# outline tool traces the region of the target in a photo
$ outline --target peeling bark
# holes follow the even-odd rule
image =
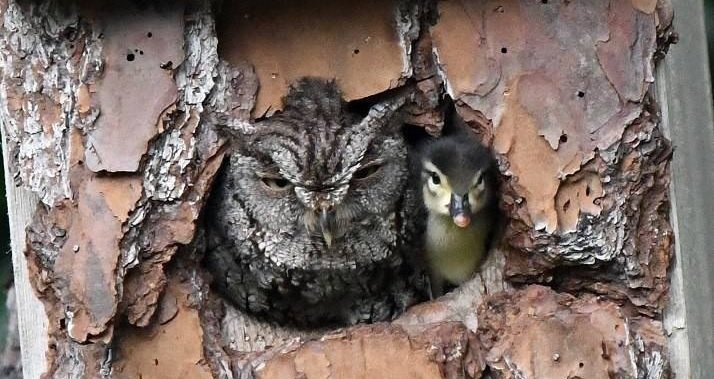
[[[666,268],[670,260],[672,232],[667,220],[670,146],[656,127],[658,116],[647,94],[652,75],[656,35],[669,27],[659,23],[654,9],[646,13],[625,2],[595,2],[583,8],[560,4],[520,3],[512,0],[499,5],[479,2],[440,2],[441,18],[432,31],[441,74],[451,95],[460,102],[459,110],[468,118],[475,110],[492,121],[493,143],[503,175],[502,200],[509,218],[503,241],[509,246],[506,270],[509,276],[518,281],[548,283],[566,291],[580,291],[583,287],[618,299],[625,297],[645,313],[660,312],[667,287]],[[460,49],[467,49],[472,54],[463,54]]]
[[[28,231],[27,255],[32,279],[49,319],[48,378],[168,377],[225,378],[352,377],[497,378],[586,377],[669,378],[666,342],[660,321],[667,292],[673,238],[667,215],[671,146],[659,130],[657,106],[649,95],[653,66],[673,40],[671,9],[666,1],[524,2],[514,1],[423,1],[300,3],[225,2],[222,9],[206,0],[152,4],[25,3],[11,0],[2,6],[0,112],[14,183],[36,193],[41,201]],[[445,93],[454,98],[459,114],[497,154],[501,176],[502,237],[475,278],[440,299],[414,306],[395,321],[339,330],[297,330],[273,325],[237,311],[210,290],[211,279],[201,265],[204,240],[200,217],[215,174],[229,150],[222,133],[249,128],[254,119],[278,111],[289,82],[306,75],[336,78],[349,101],[408,90],[407,121],[437,135],[443,123],[442,98]]]
[[[479,309],[479,336],[488,353],[486,358],[494,378],[557,378],[572,377],[595,378],[620,378],[661,377],[666,368],[661,361],[644,364],[639,356],[645,343],[651,343],[650,348],[646,353],[651,356],[666,356],[660,322],[640,317],[630,318],[615,303],[592,296],[577,298],[569,295],[557,294],[546,287],[531,286],[510,296],[496,295],[484,302]],[[650,329],[643,334],[641,328]],[[648,331],[658,331],[652,336]]]

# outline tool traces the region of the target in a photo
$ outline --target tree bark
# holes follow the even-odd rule
[[[671,12],[668,1],[525,2],[451,1],[289,2],[158,2],[154,3],[22,2],[11,0],[2,6],[0,111],[11,178],[41,200],[27,229],[26,255],[32,283],[49,317],[46,377],[78,378],[113,377],[176,378],[404,377],[539,378],[577,377],[668,378],[667,345],[661,322],[666,299],[673,237],[668,218],[671,146],[660,132],[658,107],[651,94],[654,65],[672,41]],[[392,322],[332,330],[296,330],[265,323],[237,311],[210,290],[210,278],[201,265],[203,236],[199,218],[213,179],[229,149],[221,133],[278,111],[288,84],[303,76],[335,77],[349,102],[403,87],[411,92],[408,121],[438,135],[442,122],[438,106],[445,93],[454,99],[460,115],[496,153],[500,171],[500,205],[505,223],[501,237],[476,277],[444,297],[414,307]]]

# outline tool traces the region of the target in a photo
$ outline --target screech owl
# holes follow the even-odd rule
[[[350,110],[334,81],[305,77],[290,87],[281,112],[246,127],[235,136],[232,151],[217,178],[206,212],[208,243],[205,262],[214,277],[214,287],[242,310],[272,321],[299,326],[341,325],[390,319],[424,296],[425,291],[418,268],[411,257],[420,227],[409,213],[417,208],[415,192],[408,184],[408,151],[401,133],[400,109],[405,98],[395,97],[372,106],[366,116]]]

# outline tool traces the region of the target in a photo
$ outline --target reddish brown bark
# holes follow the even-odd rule
[[[38,194],[41,202],[29,230],[27,254],[34,284],[50,319],[49,377],[263,377],[480,377],[486,372],[492,377],[668,377],[666,343],[660,321],[667,292],[672,233],[667,219],[670,146],[658,128],[657,108],[649,93],[655,59],[671,40],[671,12],[666,1],[521,2],[513,1],[373,2],[271,3],[269,10],[260,2],[227,3],[221,12],[205,0],[146,6],[9,2],[3,10],[0,50],[3,64],[0,109],[16,182]],[[501,240],[476,278],[445,297],[415,307],[394,322],[333,331],[297,331],[265,324],[237,312],[209,291],[210,280],[201,267],[199,217],[214,176],[227,149],[219,133],[280,109],[280,98],[291,80],[308,75],[335,77],[350,101],[402,87],[413,91],[414,103],[408,109],[409,121],[437,134],[441,126],[439,99],[446,93],[454,99],[459,113],[497,153],[501,175],[501,206],[506,222]]]

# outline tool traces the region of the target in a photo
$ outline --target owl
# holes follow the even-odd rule
[[[418,201],[413,186],[408,185],[408,153],[401,129],[400,110],[405,100],[396,96],[371,106],[366,113],[351,108],[343,99],[335,82],[306,77],[292,85],[283,101],[283,110],[248,126],[234,135],[231,153],[218,175],[205,213],[208,241],[205,262],[213,277],[213,286],[237,307],[260,318],[300,327],[339,325],[389,320],[426,295],[420,269],[409,256],[419,239],[418,217],[412,217]]]

